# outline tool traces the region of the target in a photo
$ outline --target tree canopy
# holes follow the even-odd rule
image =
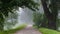
[[[16,10],[20,7],[25,8],[23,7],[28,7],[30,9],[34,11],[38,9],[38,3],[37,3],[32,0],[0,0],[0,29],[2,30],[4,26],[4,22],[3,24],[5,18],[8,17],[8,13],[11,12],[9,13],[13,13],[16,12],[12,10]]]
[[[5,18],[2,16],[8,16],[9,11],[10,12],[12,13],[15,12],[11,10],[16,9],[18,9],[18,7],[28,7],[28,8],[33,10],[37,9],[38,4],[36,3],[32,0],[0,0],[0,17],[1,15],[0,19],[1,17]]]

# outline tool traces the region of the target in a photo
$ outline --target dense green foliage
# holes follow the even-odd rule
[[[35,11],[37,8],[38,10],[38,4],[32,0],[0,0],[0,30],[3,30],[4,25],[4,21],[6,17],[7,19],[9,12],[12,13],[16,12],[14,11],[20,8],[19,7],[25,8],[26,7],[27,7],[32,10]]]
[[[43,34],[60,34],[60,32],[53,30],[45,28],[40,28],[39,31]]]
[[[37,28],[47,26],[47,19],[44,14],[41,14],[37,12],[35,12],[34,14],[33,12],[33,16],[34,26],[35,26],[39,27]]]
[[[33,15],[34,26],[35,24],[37,27],[41,27],[40,26],[43,21],[43,15],[37,12],[36,11]]]
[[[33,10],[37,9],[38,4],[36,3],[32,0],[0,0],[0,15],[1,17],[0,18],[5,18],[2,16],[8,16],[9,11],[10,12],[12,13],[15,12],[11,10],[15,9],[18,9],[20,7],[24,7],[24,6],[29,8]],[[36,9],[33,9],[34,8]]]
[[[7,29],[12,29],[12,27],[14,27],[18,22],[18,14],[16,13],[11,14],[13,13],[9,13],[8,17],[6,19],[5,17],[4,26],[4,30]]]

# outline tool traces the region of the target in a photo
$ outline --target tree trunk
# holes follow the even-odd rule
[[[0,22],[0,31],[3,31],[3,28],[4,26],[2,22]]]
[[[49,19],[48,24],[48,28],[56,30],[56,22],[52,20],[50,21]]]
[[[56,21],[58,14],[56,2],[58,0],[51,0],[51,8],[50,8],[52,12],[52,16],[49,20],[48,26],[49,25],[48,27],[50,28],[51,27],[51,29],[55,29],[56,30],[57,29],[56,25]],[[50,25],[51,25],[52,26],[50,26]]]
[[[48,19],[48,28],[56,30],[56,14],[54,12],[53,13],[50,13],[49,8],[47,6],[46,0],[41,0],[44,11],[44,13],[46,16],[47,19]],[[54,7],[53,7],[54,8]],[[54,9],[55,10],[55,9]]]
[[[4,18],[0,19],[0,31],[3,31],[4,29],[4,19],[2,19]]]

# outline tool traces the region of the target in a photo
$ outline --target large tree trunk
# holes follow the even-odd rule
[[[48,24],[49,26],[48,27],[52,27],[52,29],[57,29],[56,25],[56,21],[58,14],[56,2],[56,0],[51,0],[51,8],[50,8],[52,12],[52,14],[51,21],[49,18],[49,23]],[[52,26],[50,26],[50,25],[51,25]]]
[[[48,28],[56,30],[57,29],[56,26],[56,19],[52,19],[53,17],[50,19],[48,19]]]
[[[46,16],[47,19],[48,19],[48,28],[56,30],[56,15],[55,12],[52,13],[49,11],[49,8],[47,6],[46,0],[41,0],[44,11],[44,13]],[[54,11],[55,9],[53,9]],[[53,7],[54,8],[54,7]]]

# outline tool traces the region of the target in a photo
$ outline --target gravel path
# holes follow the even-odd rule
[[[15,34],[41,34],[39,31],[33,28],[31,27],[33,26],[28,26],[22,30],[17,31]]]

